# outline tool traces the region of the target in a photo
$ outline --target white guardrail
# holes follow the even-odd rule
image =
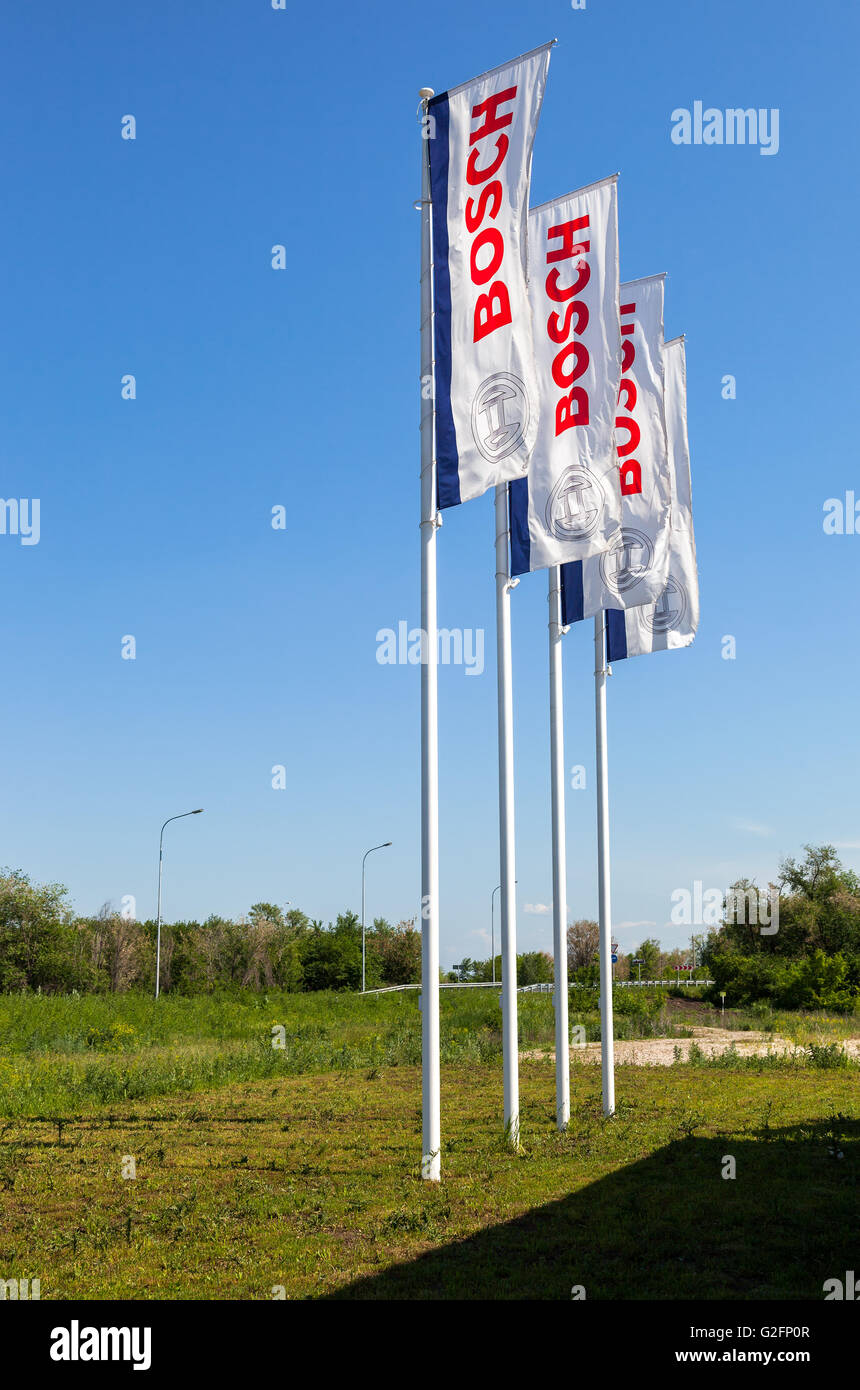
[[[667,980],[615,981],[614,988],[637,987],[672,987],[677,986],[697,988],[710,986],[715,982],[709,979],[683,980],[665,979]],[[501,990],[500,982],[440,982],[440,989],[478,989],[483,988]],[[420,984],[406,984],[363,991],[367,995],[377,995],[385,993],[413,990],[420,990]],[[541,983],[518,987],[518,993],[552,993],[554,987],[552,983]],[[571,982],[568,989],[596,989],[597,985],[592,986]]]
[[[715,983],[708,979],[679,981],[673,980],[655,980],[613,981],[613,988],[639,987],[673,987],[679,984],[683,987],[705,987]],[[552,992],[554,988],[553,983],[542,983],[518,987],[518,993],[531,992]],[[571,982],[567,988],[572,989],[595,989],[597,985],[592,986]]]

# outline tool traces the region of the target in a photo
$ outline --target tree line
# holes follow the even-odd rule
[[[691,962],[691,948],[663,950],[657,938],[646,938],[636,950],[628,954],[619,953],[613,974],[616,981],[659,979],[676,979],[681,968]],[[593,987],[599,983],[599,924],[591,919],[578,919],[567,926],[568,981]],[[549,952],[534,951],[517,955],[518,986],[550,982],[554,981],[554,960]],[[475,982],[501,980],[501,955],[496,955],[494,972],[492,959],[474,960],[468,957],[455,964],[447,978],[452,981]],[[696,965],[698,973],[705,939],[702,935],[695,937]],[[699,973],[705,974],[703,964]]]
[[[260,902],[238,921],[214,915],[203,921],[161,923],[161,991],[192,994],[228,987],[262,990],[355,990],[361,987],[362,948],[360,919],[354,912],[344,912],[327,926],[295,909],[285,911],[273,904]],[[61,884],[35,885],[22,872],[0,871],[0,992],[27,990],[47,992],[120,992],[132,989],[155,991],[156,921],[130,919],[107,905],[94,918],[74,915]],[[369,988],[420,981],[421,939],[413,920],[392,925],[379,917],[366,929],[366,981]]]
[[[761,999],[783,1008],[852,1010],[860,1007],[860,877],[842,865],[833,845],[806,846],[801,861],[788,857],[781,862],[777,882],[760,889],[753,879],[741,878],[731,885],[722,905],[721,919],[692,932],[689,946],[664,950],[656,937],[645,938],[633,952],[618,954],[614,980],[708,978],[714,981],[707,994],[716,1003],[724,991],[730,1005],[746,1005]],[[599,927],[592,919],[579,919],[567,927],[568,980],[593,987],[599,984]],[[518,984],[553,981],[553,959],[548,953],[536,952],[518,957]],[[493,979],[493,961],[466,958],[455,966],[450,977],[467,982]],[[778,892],[778,922],[773,930],[767,890]],[[495,979],[501,980],[501,956],[495,956]]]
[[[860,1007],[860,877],[842,865],[833,845],[805,845],[803,859],[786,858],[781,862],[777,883],[767,886],[779,892],[778,929],[762,923],[761,914],[750,905],[763,896],[754,880],[742,879],[733,884],[734,910],[726,909],[724,923],[707,934],[702,961],[715,983],[711,992],[715,998],[723,990],[730,1001],[740,1005],[762,999],[782,1008],[853,1010]]]
[[[759,891],[753,879],[738,879],[723,905],[723,920],[692,938],[690,948],[663,951],[657,939],[647,937],[634,952],[618,955],[615,979],[675,979],[678,967],[695,964],[695,975],[711,977],[714,1001],[724,991],[732,1006],[764,999],[779,1007],[852,1009],[860,1000],[860,878],[842,865],[833,846],[805,846],[803,860],[784,859],[780,867],[778,930],[764,929],[754,906]],[[238,920],[212,915],[205,921],[162,923],[161,987],[165,992],[196,993],[227,987],[297,991],[360,989],[361,979],[361,927],[355,912],[344,912],[327,925],[299,911],[260,901]],[[130,919],[107,905],[94,918],[75,915],[60,884],[36,885],[20,871],[0,870],[0,991],[119,992],[130,989],[155,990],[156,922]],[[421,982],[421,936],[414,919],[393,924],[377,917],[366,931],[366,985],[368,989]],[[570,981],[593,986],[598,983],[598,925],[590,919],[572,922],[566,930]],[[518,985],[553,982],[553,960],[549,952],[533,951],[517,956]],[[501,981],[501,956],[494,961],[463,958],[445,978],[459,982]]]

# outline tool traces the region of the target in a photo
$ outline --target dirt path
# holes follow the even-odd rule
[[[693,1042],[708,1056],[720,1055],[733,1046],[740,1056],[763,1056],[771,1052],[782,1054],[793,1052],[795,1044],[780,1035],[751,1031],[736,1031],[715,1027],[698,1026],[691,1029],[693,1037],[634,1040],[615,1040],[615,1062],[641,1065],[671,1065],[677,1060],[687,1061]],[[570,1054],[573,1061],[599,1063],[601,1056],[601,1043],[590,1043],[583,1047],[571,1047]],[[544,1050],[539,1049],[520,1053],[524,1059],[554,1059],[554,1049]],[[851,1056],[860,1057],[860,1039],[848,1039],[842,1045]]]

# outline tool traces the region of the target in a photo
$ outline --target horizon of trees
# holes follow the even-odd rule
[[[237,921],[212,914],[206,921],[161,922],[161,992],[205,993],[221,987],[298,991],[361,988],[361,926],[358,914],[347,910],[326,926],[295,908],[284,910],[274,904],[259,901]],[[0,992],[27,990],[47,992],[119,992],[132,989],[154,992],[157,922],[123,916],[107,903],[96,916],[78,916],[70,909],[65,888],[58,884],[35,885],[20,871],[0,870]],[[366,929],[366,980],[368,988],[417,982],[420,978],[421,940],[413,920],[392,924],[378,917]]]
[[[737,896],[737,907],[724,897],[720,924],[691,931],[690,946],[664,951],[658,938],[646,937],[633,952],[619,953],[613,976],[618,983],[639,978],[640,968],[633,961],[641,960],[641,979],[679,979],[707,976],[715,982],[707,994],[715,1002],[723,989],[731,1004],[748,1004],[761,1000],[785,1008],[860,1008],[860,876],[842,865],[833,845],[805,845],[803,859],[786,858],[780,863],[777,883],[760,889],[754,879],[740,878],[728,890]],[[599,986],[599,927],[592,919],[578,919],[567,926],[568,975],[571,982]],[[551,982],[555,973],[549,953],[535,952],[518,958],[518,984]],[[455,966],[450,978],[481,980],[491,978],[492,962],[466,959]],[[756,906],[772,887],[779,889],[779,929],[770,932],[769,908],[760,915]],[[496,980],[501,978],[501,956],[496,956]],[[695,970],[679,969],[695,962]]]
[[[843,1011],[860,1008],[860,876],[843,866],[833,845],[805,845],[802,861],[789,857],[781,861],[777,883],[769,886],[779,890],[779,918],[777,931],[766,929],[745,895],[742,910],[724,911],[724,923],[707,933],[702,961],[715,983],[711,993],[715,997],[723,990],[734,1003],[745,1004],[761,1000],[781,1008],[831,1008]],[[761,892],[755,880],[739,879],[730,889],[753,897]]]
[[[724,988],[733,1004],[763,999],[788,1007],[851,1007],[860,997],[860,876],[842,866],[833,846],[804,846],[804,859],[786,858],[779,868],[779,930],[763,931],[752,904],[759,891],[753,879],[738,879],[730,890],[744,894],[741,909],[731,913],[726,899],[720,925],[694,936],[690,948],[663,950],[658,939],[646,937],[634,952],[620,954],[614,973],[616,981],[638,978],[637,958],[642,959],[641,979],[675,979],[695,948],[697,970],[714,979],[713,997]],[[224,987],[297,991],[359,989],[361,980],[361,928],[357,913],[348,910],[326,925],[298,910],[258,901],[238,921],[213,915],[204,921],[162,923],[161,990],[192,994]],[[76,916],[61,884],[36,885],[21,871],[1,870],[0,875],[0,992],[39,990],[45,992],[155,990],[156,922],[126,917],[107,903],[95,917]],[[414,918],[393,924],[377,917],[366,929],[366,987],[421,983],[421,936]],[[594,986],[599,983],[597,922],[579,918],[567,928],[568,971],[571,981]],[[553,956],[534,950],[517,956],[518,985],[553,982]],[[491,981],[494,962],[465,957],[442,977],[463,982]],[[496,957],[495,979],[501,982],[501,956]]]

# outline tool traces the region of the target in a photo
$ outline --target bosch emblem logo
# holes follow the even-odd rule
[[[633,528],[623,527],[620,536],[610,548],[600,556],[601,577],[606,587],[614,593],[625,594],[635,587],[650,569],[653,559],[653,545],[648,536]]]
[[[473,400],[471,415],[472,432],[476,445],[485,459],[492,463],[499,463],[516,451],[523,442],[528,424],[529,406],[523,382],[509,373],[496,373],[486,379],[479,388]]]
[[[598,478],[585,465],[577,464],[567,468],[559,479],[546,504],[545,519],[548,532],[558,540],[581,540],[592,536],[598,527],[605,504],[605,494]]]
[[[670,577],[666,588],[652,610],[643,613],[643,620],[650,631],[655,634],[664,634],[680,626],[687,612],[688,600],[686,589],[677,581]]]

